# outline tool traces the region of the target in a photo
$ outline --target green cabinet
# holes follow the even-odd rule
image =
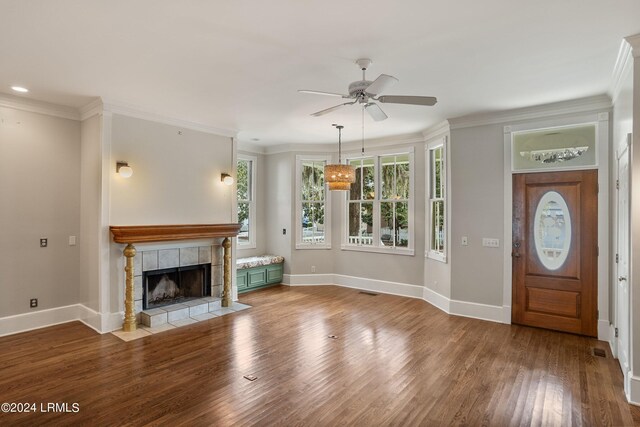
[[[238,292],[240,293],[267,286],[281,283],[283,276],[283,263],[273,264],[237,270],[237,282]]]

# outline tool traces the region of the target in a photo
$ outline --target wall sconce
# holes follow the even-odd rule
[[[116,172],[123,178],[128,178],[132,176],[133,174],[133,169],[129,166],[127,162],[118,161],[116,164]]]
[[[221,182],[222,182],[226,185],[230,186],[233,185],[234,181],[234,178],[230,175],[226,173],[222,173],[221,178]]]

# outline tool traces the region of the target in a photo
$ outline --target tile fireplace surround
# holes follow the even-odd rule
[[[231,308],[233,304],[231,297],[231,237],[237,236],[241,224],[226,224],[149,225],[145,226],[110,226],[114,242],[127,244],[122,253],[125,257],[125,313],[122,333],[135,333],[142,308],[143,272],[201,264],[211,264],[211,288],[212,294],[209,298],[221,297],[220,304],[222,308]],[[156,243],[169,244],[173,241],[213,239],[215,243],[210,246],[197,245],[184,247],[164,247],[158,250],[143,250],[138,252],[133,243]],[[221,246],[217,243],[223,238]]]

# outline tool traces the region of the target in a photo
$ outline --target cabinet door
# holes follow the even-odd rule
[[[263,285],[266,283],[266,271],[263,266],[258,268],[250,269],[248,273],[248,287],[251,288]]]
[[[247,270],[237,270],[237,284],[238,290],[246,289],[248,287],[248,283],[247,279],[248,275],[247,274]]]
[[[267,266],[267,270],[266,272],[267,278],[267,283],[281,283],[283,276],[283,264],[275,264]]]

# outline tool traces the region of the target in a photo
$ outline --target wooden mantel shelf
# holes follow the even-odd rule
[[[241,225],[238,223],[231,223],[227,224],[196,224],[174,225],[155,225],[133,226],[110,226],[110,230],[114,237],[115,243],[123,243],[127,244],[132,243],[157,242],[179,240],[188,240],[208,238],[233,237],[238,235]]]

